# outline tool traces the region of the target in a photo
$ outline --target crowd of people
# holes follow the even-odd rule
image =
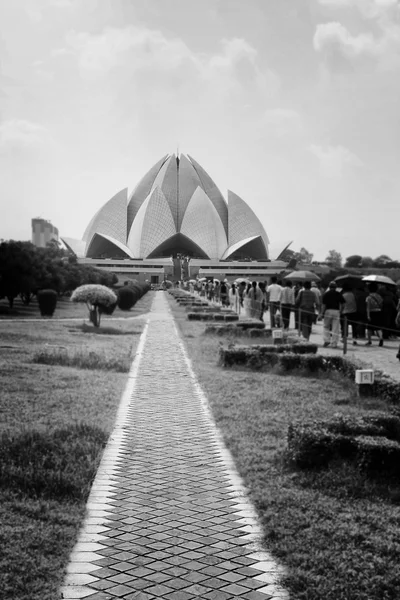
[[[195,291],[212,302],[219,303],[249,317],[264,321],[268,313],[271,328],[281,327],[287,331],[292,324],[305,340],[309,340],[313,325],[319,320],[323,321],[323,338],[325,347],[337,348],[340,340],[347,339],[351,329],[351,342],[357,346],[363,339],[366,346],[372,345],[372,334],[376,334],[379,346],[384,346],[384,340],[400,337],[400,289],[371,282],[366,285],[362,283],[355,285],[345,282],[339,287],[335,281],[330,282],[326,289],[317,282],[293,282],[289,280],[280,281],[274,275],[269,282],[241,280],[231,283],[226,280],[196,280],[186,284],[191,291]],[[400,359],[400,349],[397,357]]]

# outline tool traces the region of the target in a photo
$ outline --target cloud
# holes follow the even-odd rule
[[[318,0],[320,5],[336,9],[344,8],[351,9],[356,9],[360,12],[362,16],[368,19],[373,19],[385,16],[395,16],[399,11],[400,5],[398,0]]]
[[[318,52],[330,52],[335,49],[348,58],[356,58],[366,54],[374,56],[378,55],[378,47],[376,41],[372,35],[367,33],[354,36],[339,22],[332,22],[318,25],[313,40],[314,49]]]
[[[265,126],[271,130],[280,137],[282,137],[293,134],[298,134],[303,131],[304,127],[302,119],[299,113],[292,109],[278,108],[265,111],[262,121],[264,126]]]
[[[352,35],[348,29],[340,22],[331,22],[317,25],[313,41],[314,49],[321,54],[328,63],[335,64],[335,57],[340,56],[351,62],[363,58],[373,58],[385,69],[391,70],[400,66],[400,0],[318,0],[321,5],[335,9],[344,8],[356,9],[363,19],[373,27],[372,31],[368,31]]]
[[[309,148],[310,152],[317,158],[320,166],[321,172],[325,177],[334,178],[341,178],[346,168],[361,168],[365,165],[358,156],[353,153],[347,148],[339,145],[337,146],[329,146],[311,145]]]
[[[0,123],[0,148],[4,149],[37,147],[39,145],[46,144],[50,139],[49,131],[44,127],[42,125],[21,119],[10,119]]]
[[[239,82],[257,87],[258,91],[271,95],[275,93],[279,83],[277,76],[269,70],[261,70],[258,64],[257,50],[242,38],[222,39],[220,52],[213,54],[194,52],[182,39],[175,37],[167,37],[160,31],[131,25],[124,28],[107,28],[96,34],[72,31],[66,35],[66,48],[57,50],[58,55],[62,52],[72,54],[76,59],[83,77],[103,77],[116,70],[126,68],[126,75],[134,75],[141,72],[154,73],[154,83],[158,77],[164,78],[169,75],[190,81],[196,80],[200,83],[214,84],[217,88],[234,86]]]

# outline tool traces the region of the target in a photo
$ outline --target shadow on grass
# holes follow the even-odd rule
[[[107,441],[107,434],[99,428],[85,424],[75,424],[66,428],[50,430],[26,430],[16,435],[4,431],[0,439],[1,452],[0,473],[0,488],[14,493],[18,496],[68,501],[67,500],[81,501],[86,498],[98,466],[98,458]]]
[[[80,332],[98,335],[139,335],[143,330],[135,330],[119,329],[115,327],[107,326],[100,326],[98,329],[85,323],[80,326],[74,329],[69,329],[70,333],[71,332],[79,331]]]

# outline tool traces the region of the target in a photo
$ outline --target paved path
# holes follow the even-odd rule
[[[222,443],[209,411],[206,399],[197,383],[177,331],[164,293],[157,293],[130,373],[129,382],[121,402],[115,428],[106,449],[89,498],[87,516],[76,545],[71,555],[64,586],[61,591],[63,598],[101,600],[118,598],[144,600],[159,598],[171,600],[227,600],[231,599],[260,600],[289,598],[287,593],[276,584],[278,574],[283,572],[267,552],[261,551],[260,534],[253,509],[248,501],[229,455]]]

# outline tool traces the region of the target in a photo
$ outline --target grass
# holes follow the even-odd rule
[[[131,361],[130,353],[126,356],[113,356],[109,357],[105,353],[78,351],[71,353],[64,349],[56,349],[51,350],[45,349],[36,352],[33,357],[33,362],[38,364],[57,365],[69,367],[75,367],[81,369],[88,369],[104,371],[112,371],[124,373],[129,372]]]
[[[199,380],[209,399],[214,416],[257,510],[263,529],[265,546],[288,571],[282,582],[289,589],[292,600],[392,600],[400,598],[400,483],[381,480],[370,481],[346,464],[336,464],[325,470],[303,471],[293,469],[285,460],[287,427],[293,419],[326,418],[336,413],[357,414],[369,411],[390,409],[384,402],[378,399],[358,399],[353,384],[336,375],[332,377],[310,377],[272,374],[231,369],[225,370],[217,366],[220,337],[202,335],[204,324],[187,321],[184,311],[171,300],[171,305],[184,339]]]
[[[145,322],[143,315],[148,312],[153,294],[149,292],[135,306],[135,319],[105,320],[99,329],[80,323],[47,319],[32,322],[7,319],[0,321],[0,368],[1,376],[0,399],[0,537],[0,588],[4,597],[16,600],[54,600],[62,583],[65,568],[85,512],[85,503],[105,444],[112,430],[119,402],[126,383],[126,374],[111,371],[106,368],[130,365]],[[52,364],[40,364],[34,360],[41,355],[49,359]],[[96,368],[81,369],[85,361]],[[71,357],[73,365],[67,367],[65,357]],[[99,357],[105,360],[99,370]]]

